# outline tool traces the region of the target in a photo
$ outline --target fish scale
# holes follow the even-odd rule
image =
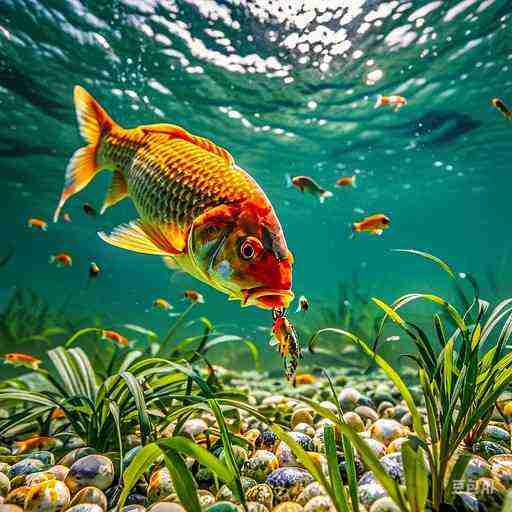
[[[162,222],[174,221],[181,226],[192,221],[194,217],[217,205],[234,203],[252,197],[257,187],[253,181],[230,162],[190,142],[160,134],[141,136],[137,130],[128,130],[121,134],[111,133],[102,143],[101,156],[123,172],[127,182],[129,192],[142,216],[147,219]]]

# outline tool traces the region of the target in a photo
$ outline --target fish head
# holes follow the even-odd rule
[[[286,308],[295,296],[291,290],[292,278],[293,257],[287,246],[281,226],[270,204],[248,200],[238,206],[223,205],[212,209],[196,219],[189,236],[189,251],[195,264],[200,270],[206,281],[217,289],[229,295],[232,300],[240,300],[243,306],[253,305],[266,309],[281,307]]]

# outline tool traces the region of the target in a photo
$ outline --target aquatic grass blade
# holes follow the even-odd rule
[[[429,253],[413,249],[392,249],[393,252],[397,252],[406,253],[417,255],[431,261],[435,263],[452,278],[454,279],[458,278],[456,274],[450,266],[445,262],[439,258]]]
[[[325,451],[328,467],[331,488],[334,499],[334,503],[335,507],[338,512],[350,512],[350,508],[341,476],[337,456],[335,436],[333,427],[328,425],[324,430],[324,435]],[[358,510],[355,507],[354,510]]]
[[[164,456],[164,460],[171,476],[176,492],[182,504],[185,504],[187,512],[201,512],[202,509],[200,505],[197,493],[197,486],[190,471],[179,453],[168,447],[160,445],[162,451]]]
[[[68,349],[77,339],[86,334],[96,332],[94,333],[99,333],[103,330],[99,328],[92,328],[88,327],[90,328],[84,328],[78,331],[71,336],[64,344],[64,349]]]
[[[131,490],[136,484],[141,477],[162,454],[161,450],[156,444],[152,443],[145,446],[137,453],[128,467],[123,474],[123,489],[118,501],[117,510],[121,510]]]
[[[119,478],[120,480],[124,472],[124,464],[123,457],[124,459],[123,446],[123,442],[121,430],[121,424],[119,408],[115,402],[110,401],[108,405],[115,424],[118,443],[119,451]]]
[[[338,505],[335,494],[329,482],[318,465],[314,461],[311,457],[294,438],[278,425],[274,425],[271,427],[281,441],[288,445],[293,454],[304,467],[313,477],[318,482],[322,485],[336,507],[337,512],[342,512],[341,505]]]
[[[366,343],[358,337],[351,333],[340,329],[332,328],[326,328],[318,331],[313,335],[309,342],[309,350],[313,352],[314,347],[321,334],[328,333],[333,333],[347,338],[353,342],[363,350],[379,366],[395,385],[398,389],[407,405],[413,421],[414,430],[423,437],[425,437],[423,426],[419,412],[415,404],[412,396],[406,384],[392,367],[380,356],[374,353]]]
[[[347,437],[358,452],[366,466],[371,470],[382,487],[387,491],[389,495],[397,505],[403,512],[410,512],[398,483],[389,476],[376,456],[370,448],[349,425],[343,424],[338,427]]]
[[[240,478],[240,472],[236,462],[228,429],[226,423],[224,416],[218,402],[214,399],[208,399],[208,404],[216,419],[219,429],[227,466],[232,471],[235,476],[235,483],[236,495],[245,508],[245,496]]]
[[[143,392],[141,386],[135,377],[130,372],[123,372],[118,375],[123,379],[124,379],[133,397],[137,411],[142,445],[146,444],[147,440],[152,437],[152,426],[147,411]]]
[[[421,449],[412,447],[411,442],[409,440],[403,444],[401,449],[404,471],[406,490],[411,512],[424,512],[426,504],[428,492],[428,473],[423,458],[423,453]]]
[[[176,436],[169,439],[165,439],[157,441],[157,445],[171,448],[178,452],[185,454],[209,469],[215,474],[232,489],[236,476],[232,470],[207,450],[189,439],[180,436]]]

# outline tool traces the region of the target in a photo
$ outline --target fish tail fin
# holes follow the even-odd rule
[[[115,123],[105,111],[87,91],[79,85],[74,87],[74,100],[78,124],[80,133],[88,145],[75,151],[66,169],[64,187],[57,207],[54,214],[53,221],[57,222],[61,210],[67,199],[87,186],[100,169],[96,157],[97,150],[103,134],[111,130]]]
[[[285,175],[285,184],[287,188],[291,188],[293,185],[292,178],[290,174],[288,173],[286,174]]]
[[[353,175],[352,178],[352,183],[351,183],[353,188],[357,188],[357,175]]]
[[[53,255],[52,254],[49,258],[49,263],[54,263],[55,259],[55,256]]]
[[[333,195],[334,194],[330,191],[326,190],[319,195],[319,200],[321,204],[323,204],[326,198],[332,197]]]
[[[375,109],[380,107],[381,105],[382,107],[382,100],[383,96],[379,94],[377,97],[376,103],[375,103],[374,107]]]

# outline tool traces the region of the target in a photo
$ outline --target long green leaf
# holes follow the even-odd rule
[[[207,450],[189,439],[180,436],[176,436],[171,438],[157,441],[158,446],[167,447],[193,458],[201,464],[211,470],[215,474],[231,488],[232,488],[236,477],[235,473],[216,457]]]
[[[404,470],[406,489],[411,512],[424,512],[428,493],[428,474],[423,457],[423,452],[420,448],[414,449],[411,445],[411,441],[406,441],[402,446],[401,450]]]
[[[125,381],[134,399],[138,417],[142,444],[144,445],[152,435],[152,428],[150,419],[147,412],[144,396],[141,386],[135,377],[130,372],[123,372],[119,374]]]
[[[156,444],[152,443],[145,446],[137,453],[123,475],[123,480],[124,486],[118,502],[118,510],[122,510],[125,502],[131,490],[136,484],[141,477],[161,455],[162,451]]]
[[[350,512],[350,508],[344,486],[341,476],[338,462],[334,429],[329,425],[324,428],[324,436],[325,450],[328,467],[330,482],[332,493],[335,499],[334,502],[335,507],[338,512]]]
[[[389,476],[369,446],[359,436],[356,432],[347,425],[345,424],[339,426],[340,431],[347,436],[351,442],[356,448],[367,467],[371,470],[382,487],[387,491],[389,495],[397,505],[402,512],[410,512],[405,501],[398,483]]]
[[[177,494],[180,499],[181,503],[186,505],[187,512],[202,512],[197,493],[197,487],[192,475],[181,456],[177,452],[170,448],[161,446],[166,464],[170,474]]]
[[[426,252],[421,251],[413,249],[394,249],[391,251],[397,252],[414,254],[422,257],[435,263],[444,271],[451,277],[454,279],[457,277],[455,273],[449,265],[442,260],[435,256]]]
[[[420,414],[415,404],[408,387],[395,370],[381,357],[373,352],[367,344],[363,342],[360,338],[349,332],[340,329],[330,328],[318,330],[309,341],[309,350],[313,351],[314,346],[320,335],[328,332],[346,337],[360,347],[366,354],[372,358],[375,362],[393,382],[400,392],[408,407],[410,413],[412,417],[414,429],[421,437],[426,438]]]
[[[317,481],[321,484],[333,502],[336,503],[336,497],[330,484],[320,468],[311,457],[293,437],[278,425],[274,425],[271,427],[281,441],[288,445],[293,454],[296,458],[313,477]],[[339,507],[337,510],[341,510]]]

